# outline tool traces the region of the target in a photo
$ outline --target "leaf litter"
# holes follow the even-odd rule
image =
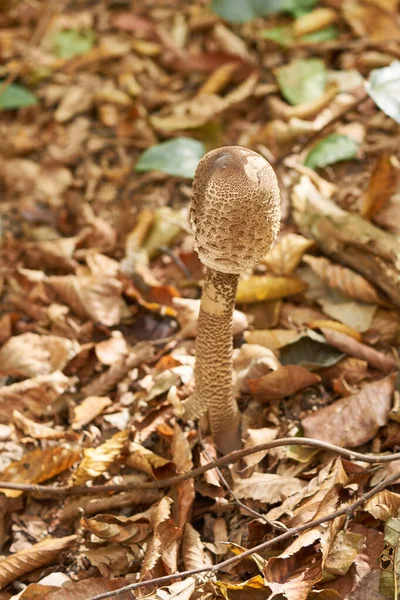
[[[332,449],[291,445],[260,450],[256,446],[299,435],[382,457],[399,449],[397,354],[400,339],[399,194],[399,28],[397,0],[371,2],[306,0],[180,2],[83,2],[50,7],[46,2],[7,2],[0,10],[0,136],[1,309],[0,318],[0,445],[1,456],[0,493],[0,598],[91,598],[136,582],[171,575],[161,588],[151,583],[144,591],[154,598],[268,597],[275,594],[293,600],[393,597],[397,589],[399,491],[395,480],[348,514],[309,529],[241,560],[241,553],[291,527],[298,527],[347,506],[389,477],[399,478],[398,461],[370,470],[363,461],[338,458]],[[244,447],[255,452],[230,468],[212,469],[169,486],[169,478],[182,476],[218,457],[211,438],[199,438],[199,427],[181,417],[194,389],[194,343],[204,271],[194,251],[188,220],[191,180],[198,161],[209,149],[237,143],[263,154],[275,167],[281,187],[283,219],[275,248],[240,281],[234,318],[234,388],[242,414]],[[219,559],[238,556],[237,565],[211,570]],[[209,570],[174,583],[177,571]],[[56,488],[75,489],[76,493],[57,494]]]

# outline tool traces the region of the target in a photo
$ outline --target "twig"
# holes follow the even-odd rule
[[[230,453],[210,463],[169,479],[139,483],[133,482],[121,484],[86,486],[47,486],[31,484],[23,484],[0,481],[0,489],[12,489],[30,493],[44,493],[53,496],[60,496],[83,494],[102,494],[110,492],[118,492],[131,490],[158,489],[172,486],[192,478],[199,476],[212,469],[234,463],[249,455],[266,450],[278,447],[293,445],[313,447],[332,452],[349,460],[357,460],[372,464],[388,463],[400,459],[400,453],[384,455],[376,455],[364,454],[350,450],[322,441],[309,438],[297,437],[293,438],[282,438]]]
[[[123,594],[128,591],[132,591],[143,587],[156,585],[159,587],[176,579],[180,579],[206,572],[216,572],[234,564],[251,555],[265,550],[275,544],[307,530],[333,520],[345,514],[351,513],[364,504],[368,500],[388,486],[394,483],[400,478],[400,474],[398,473],[385,479],[369,491],[365,493],[351,505],[345,506],[328,515],[301,525],[289,529],[275,538],[262,543],[247,550],[239,555],[234,556],[210,567],[202,567],[186,571],[179,573],[179,572],[149,580],[134,583],[123,587],[118,590],[97,595],[87,600],[102,600]]]
[[[228,482],[218,467],[215,468],[215,469],[220,480],[229,493],[233,498],[236,504],[241,508],[256,518],[262,520],[273,528],[282,530],[287,531],[288,528],[283,524],[278,521],[273,521],[269,520],[266,516],[254,510],[245,504],[239,499],[230,486]],[[212,459],[206,448],[204,442],[200,437],[200,443],[202,447],[204,453],[211,463]]]

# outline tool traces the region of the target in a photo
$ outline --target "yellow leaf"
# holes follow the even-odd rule
[[[285,346],[293,342],[299,338],[299,332],[292,330],[279,329],[271,330],[266,329],[264,330],[257,330],[245,332],[243,337],[248,344],[255,344],[266,347],[272,350],[276,350]]]
[[[289,233],[280,239],[275,245],[269,253],[265,256],[261,262],[267,266],[270,271],[276,275],[289,275],[299,264],[305,252],[314,246],[314,241],[297,234]]]
[[[311,329],[315,329],[326,328],[335,330],[346,334],[352,337],[358,341],[362,341],[362,337],[360,333],[352,328],[338,322],[329,320],[316,320],[309,323],[308,325]]]
[[[130,468],[139,470],[146,473],[155,479],[163,479],[176,475],[176,468],[173,462],[164,458],[145,448],[141,445],[135,442],[132,442],[129,448],[130,453],[126,461],[126,465]]]
[[[84,457],[72,478],[72,483],[76,485],[81,485],[97,477],[106,471],[120,454],[128,438],[129,431],[122,431],[117,433],[104,443],[96,448],[89,448],[84,451]]]
[[[307,286],[303,281],[292,277],[276,277],[268,276],[253,276],[239,282],[236,300],[240,303],[250,304],[267,300],[278,299],[299,293],[305,290]]]
[[[52,478],[71,467],[80,458],[80,454],[79,450],[68,447],[56,446],[45,450],[37,449],[24,455],[21,460],[13,462],[0,474],[0,480],[4,482],[22,483],[29,484],[37,484]],[[0,491],[9,497],[19,497],[23,492],[16,490],[5,490]]]

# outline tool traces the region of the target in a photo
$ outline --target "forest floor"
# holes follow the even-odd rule
[[[0,7],[0,210],[2,243],[0,273],[0,547],[0,599],[91,600],[101,598],[201,599],[376,600],[397,597],[400,530],[400,382],[398,378],[400,335],[400,25],[398,0],[290,0],[260,1],[90,0],[9,0]],[[240,282],[234,324],[234,385],[242,416],[244,453],[219,459],[210,435],[182,418],[184,402],[193,391],[194,344],[204,270],[195,253],[188,219],[193,171],[206,150],[225,145],[242,145],[262,154],[275,167],[282,194],[282,225],[276,247]]]

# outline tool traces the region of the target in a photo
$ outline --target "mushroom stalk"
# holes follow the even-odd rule
[[[232,363],[233,337],[232,324],[236,293],[239,275],[218,272],[211,268],[207,268],[201,301],[196,342],[196,363],[195,367],[196,395],[196,402],[203,406],[208,406],[211,429],[214,440],[220,451],[225,454],[239,448],[241,444],[239,427],[240,423],[240,417],[237,404],[233,395],[232,382],[233,367]]]

